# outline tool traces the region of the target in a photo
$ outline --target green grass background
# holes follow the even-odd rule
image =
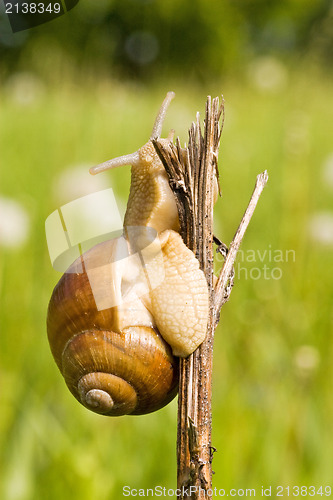
[[[4,500],[69,499],[83,500],[121,498],[123,485],[133,488],[176,487],[176,400],[160,411],[146,416],[111,418],[97,416],[80,406],[67,390],[49,351],[45,325],[48,300],[60,274],[53,270],[49,261],[44,232],[45,218],[61,204],[53,192],[59,174],[71,165],[87,163],[92,165],[114,156],[134,151],[148,139],[156,112],[167,90],[176,90],[176,97],[169,110],[164,129],[175,128],[182,141],[186,140],[187,129],[197,110],[203,113],[206,94],[225,95],[226,117],[219,160],[223,197],[217,203],[215,213],[215,233],[226,243],[230,242],[251,194],[257,174],[267,168],[270,177],[242,246],[242,250],[294,250],[296,259],[276,264],[265,258],[264,265],[281,268],[282,279],[237,279],[229,303],[224,306],[220,323],[215,336],[213,399],[214,486],[221,488],[257,488],[280,485],[332,485],[333,437],[332,249],[310,240],[308,229],[309,219],[314,212],[332,210],[332,192],[322,178],[322,166],[333,150],[332,119],[333,102],[332,83],[329,77],[307,68],[288,68],[288,85],[274,92],[261,92],[245,78],[222,81],[201,88],[174,81],[138,86],[98,79],[93,85],[66,81],[58,87],[48,86],[42,95],[26,106],[16,101],[7,87],[0,87],[1,124],[0,129],[1,168],[0,173],[0,194],[18,200],[28,212],[31,222],[29,239],[23,247],[11,250],[0,247],[0,498]],[[120,203],[128,198],[129,168],[105,174]],[[318,358],[317,366],[303,371],[294,360],[303,345],[312,346]],[[263,263],[245,263],[241,267],[262,267]]]

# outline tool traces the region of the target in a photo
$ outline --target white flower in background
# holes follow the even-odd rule
[[[307,376],[316,370],[319,364],[320,360],[320,356],[318,350],[314,347],[310,345],[303,345],[298,348],[295,353],[294,358],[294,364],[297,370],[301,376]]]
[[[324,183],[332,189],[333,189],[333,154],[329,155],[329,156],[324,163],[323,168],[322,175]]]
[[[40,99],[44,95],[45,87],[41,79],[32,73],[26,72],[19,72],[11,75],[7,80],[5,84],[5,91],[7,95],[11,99],[18,104],[23,105],[29,105]]]
[[[312,240],[316,243],[329,246],[333,246],[333,212],[320,212],[315,214],[310,217],[309,226],[309,233]]]
[[[288,79],[288,73],[285,65],[276,58],[267,56],[255,59],[250,65],[248,73],[251,83],[259,90],[265,92],[278,92],[282,90],[286,87]]]
[[[14,200],[0,196],[0,246],[11,248],[19,247],[24,244],[27,239],[29,232],[29,218],[27,213],[23,207],[19,203]]]

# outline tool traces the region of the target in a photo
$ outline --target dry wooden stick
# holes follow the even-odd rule
[[[254,190],[247,208],[227,252],[226,259],[222,268],[215,286],[214,307],[216,318],[216,327],[219,321],[219,316],[222,305],[228,300],[231,291],[226,293],[225,292],[228,288],[228,282],[233,271],[233,266],[241,243],[260,197],[261,194],[268,180],[268,175],[267,170],[258,175]]]
[[[236,254],[261,192],[268,178],[265,172],[256,183],[261,185],[261,191],[256,187],[247,210],[231,245],[215,289],[213,287],[213,213],[214,193],[218,176],[217,162],[221,132],[220,120],[224,115],[224,101],[219,105],[219,99],[207,97],[203,135],[198,114],[189,131],[189,147],[182,148],[178,137],[175,144],[155,139],[153,143],[166,169],[171,187],[176,197],[182,236],[186,244],[195,254],[206,276],[210,299],[210,313],[208,322],[206,339],[196,351],[187,358],[180,360],[180,374],[178,410],[177,457],[177,487],[180,492],[179,498],[206,499],[211,498],[212,478],[212,459],[213,449],[211,445],[211,392],[214,331],[218,323],[221,307],[228,297],[226,289],[229,282]]]

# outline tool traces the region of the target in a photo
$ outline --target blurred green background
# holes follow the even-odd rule
[[[68,499],[101,500],[122,497],[122,487],[151,488],[157,485],[176,488],[176,400],[162,410],[148,416],[109,418],[94,415],[80,406],[68,392],[48,349],[45,323],[48,300],[60,274],[51,268],[44,233],[45,218],[63,204],[94,190],[113,187],[119,206],[125,206],[129,187],[129,167],[90,179],[87,168],[108,158],[136,150],[148,139],[157,109],[168,89],[176,92],[163,129],[175,128],[182,141],[187,141],[187,130],[197,110],[203,115],[206,94],[225,96],[226,117],[219,162],[223,195],[215,207],[215,234],[229,244],[249,199],[257,174],[267,168],[270,177],[242,246],[236,269],[236,283],[229,303],[225,305],[215,337],[213,403],[214,486],[221,488],[256,488],[260,497],[261,486],[332,485],[333,435],[332,251],[333,247],[333,104],[332,81],[333,5],[331,1],[293,0],[265,2],[261,0],[168,2],[152,0],[128,0],[121,2],[83,0],[68,14],[44,25],[11,36],[3,16],[0,25],[0,204],[0,498],[4,500]]]

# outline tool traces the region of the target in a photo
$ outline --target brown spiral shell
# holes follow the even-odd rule
[[[171,401],[177,393],[178,385],[178,361],[172,354],[170,347],[162,338],[155,327],[135,324],[119,328],[119,306],[98,310],[86,272],[73,272],[81,263],[79,258],[62,277],[54,289],[49,305],[47,321],[48,338],[53,356],[71,392],[84,406],[97,413],[113,416],[129,414],[138,415],[152,412],[161,408]],[[102,249],[107,248],[107,243],[103,243],[90,250],[92,256]]]

